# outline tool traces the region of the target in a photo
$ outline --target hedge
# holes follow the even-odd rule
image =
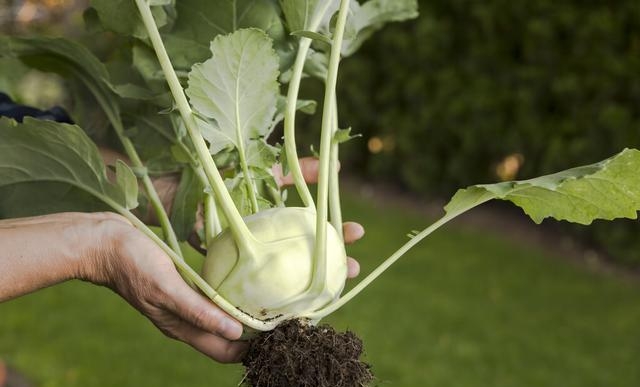
[[[474,1],[452,0],[421,1],[421,15],[416,21],[389,26],[376,35],[356,56],[343,62],[340,86],[341,121],[363,135],[363,139],[350,144],[343,153],[346,161],[370,178],[390,180],[415,192],[449,196],[456,188],[476,183],[497,181],[496,167],[506,156],[515,155],[523,162],[516,178],[527,178],[603,159],[627,147],[640,147],[640,2],[633,0],[608,1],[580,0],[558,2],[549,0],[516,1],[500,0]],[[593,228],[586,236],[599,244],[614,239],[607,247],[619,260],[640,266],[640,243],[632,244],[640,233],[637,222],[618,222]],[[379,153],[371,153],[366,144],[374,137],[378,143]]]

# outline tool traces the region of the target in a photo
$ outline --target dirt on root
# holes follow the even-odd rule
[[[337,332],[331,327],[327,325],[314,326],[298,320],[289,320],[271,331],[262,333],[250,342],[250,347],[243,361],[246,370],[244,382],[248,387],[360,387],[369,386],[374,378],[369,365],[360,360],[363,350],[362,340],[353,333],[348,331],[343,333]]]

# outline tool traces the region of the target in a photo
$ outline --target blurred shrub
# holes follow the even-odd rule
[[[353,58],[344,61],[341,76],[341,121],[351,126],[365,138],[349,145],[343,153],[353,169],[358,169],[370,178],[391,180],[419,193],[450,195],[455,188],[481,182],[497,182],[502,161],[510,155],[517,155],[506,177],[527,178],[601,160],[627,147],[640,147],[640,4],[637,0],[507,1],[421,0],[421,17],[413,22],[390,26],[378,34]],[[606,244],[622,260],[640,266],[640,228],[636,222],[619,222],[599,225],[588,232],[591,240]]]

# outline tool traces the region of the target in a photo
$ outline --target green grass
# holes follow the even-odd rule
[[[368,360],[373,366],[380,386],[491,387],[561,386],[566,387],[637,387],[640,383],[640,286],[608,275],[593,273],[566,261],[511,243],[507,239],[479,231],[464,231],[449,227],[438,232],[404,258],[385,275],[351,303],[327,320],[337,328],[354,330],[364,339]],[[103,386],[135,387],[192,386],[237,386],[243,370],[238,366],[224,366],[213,363],[185,345],[166,339],[144,318],[108,290],[73,281],[0,305],[0,355],[44,387]],[[346,218],[359,220],[366,226],[367,235],[363,241],[350,249],[350,254],[359,258],[365,273],[406,240],[405,232],[425,226],[428,221],[394,207],[385,207],[351,197],[346,203]]]

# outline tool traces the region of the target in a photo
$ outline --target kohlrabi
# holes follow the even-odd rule
[[[348,302],[417,243],[448,221],[474,207],[492,199],[508,200],[519,206],[537,223],[548,217],[586,224],[596,219],[635,218],[640,207],[640,151],[630,149],[599,163],[529,180],[476,186],[459,191],[445,208],[445,216],[423,231],[410,234],[411,239],[345,295],[341,295],[347,274],[338,181],[338,146],[351,137],[349,130],[339,129],[336,89],[340,59],[353,53],[370,34],[387,22],[408,19],[417,16],[416,0],[322,1],[318,0],[244,1],[159,1],[137,0],[112,2],[95,0],[87,18],[128,37],[128,67],[102,65],[89,51],[74,43],[59,39],[1,39],[2,51],[44,71],[54,71],[84,85],[100,106],[131,162],[115,164],[116,183],[108,181],[94,145],[79,127],[26,120],[22,126],[8,120],[0,120],[0,186],[35,182],[65,184],[92,195],[126,217],[166,251],[187,281],[251,330],[266,331],[289,319],[307,319],[315,323]],[[324,84],[317,193],[312,196],[300,169],[295,139],[296,112],[312,110],[315,103],[298,98],[303,77],[319,78]],[[182,257],[179,243],[191,231],[198,203],[204,208],[202,239],[207,252],[202,262],[189,266]],[[182,180],[172,214],[165,213],[149,177],[155,170],[181,173]],[[291,173],[303,207],[284,207],[284,197],[270,170],[279,161]],[[131,212],[138,206],[138,182],[164,231],[160,238]],[[284,144],[276,148],[270,135],[283,120]]]

